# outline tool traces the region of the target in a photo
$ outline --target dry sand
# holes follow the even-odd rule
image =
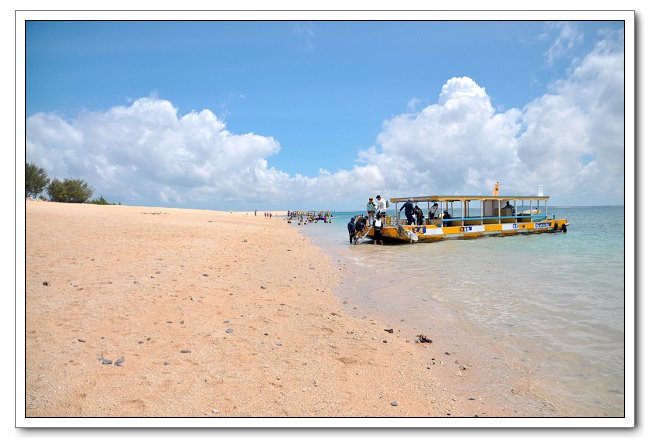
[[[283,220],[242,213],[122,206],[104,206],[26,201],[26,417],[123,417],[207,417],[347,417],[370,416],[393,417],[519,416],[544,414],[543,406],[517,409],[511,398],[482,397],[471,390],[471,375],[480,375],[480,369],[467,373],[450,356],[445,366],[431,362],[433,350],[385,330],[383,323],[346,315],[333,291],[344,270]]]

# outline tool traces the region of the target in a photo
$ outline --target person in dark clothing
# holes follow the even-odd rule
[[[415,205],[414,211],[417,221],[417,225],[423,225],[423,222],[424,216],[423,212],[418,205]]]
[[[367,220],[366,219],[364,216],[359,216],[356,222],[355,226],[355,230],[358,232],[362,231],[365,228]]]
[[[513,216],[515,211],[514,207],[508,202],[510,201],[506,201],[506,205],[501,209],[503,210],[502,215],[507,216]]]
[[[432,208],[430,209],[428,214],[430,220],[437,219],[440,217],[439,207],[438,206],[438,202],[434,203]]]
[[[373,244],[382,244],[383,246],[382,233],[383,229],[383,225],[382,220],[378,219],[374,221],[373,230],[374,228],[373,237]]]
[[[350,245],[354,242],[356,234],[355,222],[355,218],[353,216],[347,226],[349,234]]]
[[[413,218],[413,214],[414,208],[413,199],[409,199],[405,204],[403,204],[399,211],[401,212],[404,208],[407,219],[407,225],[411,225],[415,223],[415,219]]]

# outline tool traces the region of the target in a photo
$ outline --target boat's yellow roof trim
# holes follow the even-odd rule
[[[551,196],[491,196],[469,195],[436,195],[432,196],[419,196],[396,198],[389,198],[391,203],[405,202],[412,198],[414,202],[435,201],[439,202],[450,201],[465,201],[488,200],[549,200]]]

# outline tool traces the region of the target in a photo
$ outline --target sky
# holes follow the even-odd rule
[[[438,194],[491,194],[493,182],[500,181],[502,194],[535,195],[540,184],[555,206],[624,204],[624,23],[619,21],[321,21],[289,21],[32,21],[27,23],[25,37],[26,161],[44,167],[51,178],[82,178],[109,201],[125,204],[229,210],[300,209],[361,210],[370,196],[398,197]]]

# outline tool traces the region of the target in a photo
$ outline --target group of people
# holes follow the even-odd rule
[[[400,212],[404,209],[407,220],[407,225],[424,225],[424,213],[421,208],[417,205],[411,197],[407,202],[405,202],[399,210]],[[431,220],[440,218],[440,213],[439,206],[437,202],[435,202],[428,212],[428,218]]]
[[[374,199],[370,197],[367,204],[367,217],[363,215],[352,217],[348,225],[350,244],[355,244],[365,235],[362,235],[367,226],[373,228],[373,244],[383,244],[382,235],[383,227],[385,223],[387,207],[387,201],[378,194]]]
[[[364,236],[364,229],[367,233],[369,227],[373,227],[373,244],[383,244],[382,237],[383,228],[386,222],[387,201],[380,196],[382,195],[377,195],[375,199],[369,197],[366,209],[367,215],[360,215],[352,217],[348,225],[350,244],[355,244]],[[403,204],[399,211],[404,210],[407,221],[407,225],[425,225],[425,213],[411,197],[408,201]],[[429,220],[440,219],[452,219],[446,209],[442,214],[438,203],[434,201],[426,216]]]
[[[384,224],[387,208],[387,204],[386,200],[381,197],[381,195],[377,195],[376,198],[374,199],[370,197],[367,204],[367,213],[368,217],[369,225],[374,225],[376,219],[380,219]],[[375,199],[377,201],[375,204]]]
[[[333,214],[329,211],[292,211],[288,210],[287,213],[287,221],[291,223],[291,220],[295,218],[301,222],[305,221],[310,223],[320,221],[327,223],[331,223]]]
[[[273,216],[271,212],[264,212],[264,217],[271,218]],[[257,211],[259,210],[254,210],[254,215],[257,216]]]
[[[373,244],[383,244],[382,233],[384,224],[381,218],[376,218],[371,225],[368,219],[365,215],[358,215],[351,218],[351,219],[347,226],[348,228],[350,244],[357,244],[361,239],[367,235],[371,227],[373,230]]]

